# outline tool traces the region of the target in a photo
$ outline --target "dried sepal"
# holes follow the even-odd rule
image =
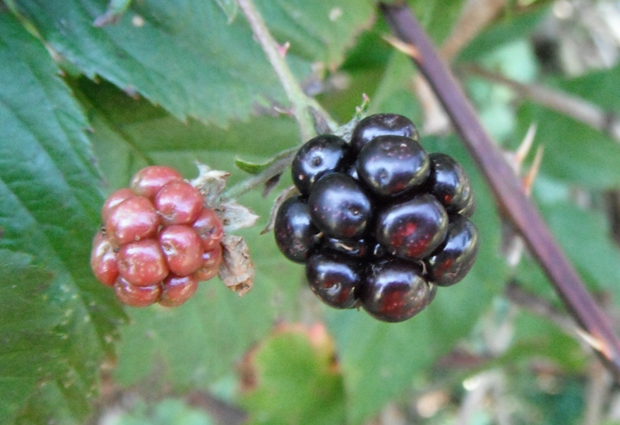
[[[205,164],[197,163],[199,174],[196,178],[191,181],[191,184],[200,191],[204,198],[204,206],[215,210],[222,223],[225,231],[229,232],[244,228],[253,226],[259,217],[246,207],[238,203],[234,200],[223,200],[221,196],[225,188],[230,173],[218,170],[214,170]]]
[[[241,296],[248,292],[252,287],[255,274],[254,266],[249,254],[249,249],[243,238],[239,236],[226,234],[222,240],[222,262],[218,273],[220,278],[226,286]]]
[[[338,128],[334,133],[336,135],[342,138],[350,144],[351,137],[353,130],[358,123],[366,116],[368,111],[370,100],[368,96],[364,93],[362,97],[362,103],[356,107],[356,111],[353,118],[347,123]]]
[[[226,185],[227,179],[230,175],[229,172],[218,170],[214,170],[205,164],[197,163],[199,174],[196,178],[191,181],[191,184],[201,192],[205,200],[205,206],[211,208],[217,207],[220,201],[220,196],[224,190]]]
[[[225,232],[229,232],[253,226],[259,218],[259,216],[255,214],[249,209],[233,200],[228,200],[215,207],[214,209],[221,221]]]
[[[262,193],[262,197],[265,198],[275,189],[280,181],[282,174],[280,173],[270,178],[265,182]]]
[[[255,274],[253,263],[251,259],[248,246],[242,237],[229,234],[229,232],[255,225],[259,217],[246,207],[233,200],[223,199],[221,195],[225,188],[227,179],[231,173],[212,169],[205,164],[197,163],[199,175],[190,183],[200,191],[205,200],[204,206],[213,209],[221,221],[225,233],[221,241],[222,253],[222,261],[218,271],[219,277],[226,286],[241,296],[249,291],[252,287]]]

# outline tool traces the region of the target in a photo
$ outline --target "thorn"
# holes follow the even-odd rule
[[[419,61],[421,57],[419,52],[417,48],[412,44],[406,43],[401,40],[396,38],[389,35],[385,35],[381,37],[389,44],[396,49],[409,56],[417,61]]]
[[[425,263],[426,262],[421,261],[417,264],[422,267],[422,273],[423,275],[427,275],[428,271],[427,267]]]
[[[603,354],[606,358],[611,359],[611,353],[610,353],[607,345],[603,341],[591,334],[584,330],[580,328],[575,328],[577,335],[583,339],[585,343],[591,347],[595,350]]]
[[[264,184],[264,188],[262,194],[262,198],[266,198],[277,185],[279,182],[282,174],[280,173],[276,175],[267,180]]]
[[[274,106],[273,108],[277,113],[286,115],[291,116],[295,115],[294,114],[292,109],[284,109],[277,106]]]
[[[136,87],[132,85],[127,85],[123,90],[125,93],[127,95],[135,100],[139,100],[140,97],[139,96],[138,91]]]
[[[358,118],[362,119],[360,115],[365,113],[369,106],[370,100],[369,96],[365,93],[363,93],[362,96],[362,104],[358,106],[354,107],[356,112],[355,114]]]
[[[535,179],[538,174],[542,160],[544,152],[544,147],[540,145],[537,149],[536,154],[534,160],[527,173],[523,179],[523,186],[526,196],[530,196],[532,187]]]
[[[517,150],[515,151],[514,158],[517,168],[519,168],[527,156],[533,144],[537,129],[537,124],[533,123],[535,124],[531,124],[523,140]]]
[[[276,47],[278,51],[278,52],[282,58],[286,58],[285,57],[290,47],[290,42],[287,41],[282,45],[277,44]]]

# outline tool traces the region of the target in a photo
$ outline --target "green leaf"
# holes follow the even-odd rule
[[[91,138],[97,159],[109,185],[108,192],[127,185],[133,174],[145,165],[157,163],[166,164],[179,169],[188,178],[196,176],[196,160],[217,169],[234,171],[236,158],[242,153],[246,162],[261,163],[298,144],[299,135],[294,119],[287,117],[276,118],[268,116],[258,117],[246,123],[239,123],[227,130],[212,126],[206,126],[192,119],[185,123],[180,122],[164,110],[145,101],[134,99],[107,83],[95,84],[83,78],[73,82],[74,90],[84,106],[94,129]],[[233,173],[229,181],[229,185],[244,177],[242,173]]]
[[[258,424],[263,423],[277,425],[296,424],[319,425],[342,424],[345,418],[344,389],[341,375],[334,360],[333,346],[322,325],[317,325],[310,329],[284,328],[265,340],[245,358],[242,370],[250,382],[246,384],[249,388],[242,394],[242,404],[250,415],[249,424]]]
[[[620,76],[620,65],[609,69],[593,71],[581,76],[552,82],[551,84],[556,85],[559,89],[576,95],[593,102],[603,108],[610,110],[610,112],[620,113],[617,100],[620,95],[620,89],[617,83]]]
[[[608,189],[620,187],[620,144],[586,125],[558,113],[528,102],[521,107],[518,114],[519,124],[519,130],[517,134],[524,135],[531,124],[537,123],[536,142],[543,146],[545,150],[541,168],[541,173],[564,182],[592,189]]]
[[[418,102],[413,92],[412,79],[416,71],[409,57],[395,50],[386,66],[376,91],[372,95],[370,113],[389,112],[396,112],[406,116],[415,121],[421,123],[422,116],[422,112]]]
[[[156,403],[149,403],[139,400],[133,408],[128,412],[120,416],[114,423],[118,425],[210,425],[214,423],[207,414],[203,411],[189,406],[181,400],[168,398]]]
[[[234,365],[254,342],[268,334],[274,321],[294,318],[298,313],[296,298],[301,285],[303,268],[284,259],[274,241],[272,234],[260,235],[260,230],[265,227],[273,199],[262,198],[259,190],[243,196],[239,201],[261,216],[261,221],[252,228],[237,232],[247,240],[256,269],[255,288],[241,298],[228,289],[217,279],[201,284],[198,293],[184,305],[174,309],[155,306],[144,309],[128,309],[132,324],[123,328],[115,377],[122,386],[137,384],[148,378],[181,391],[191,386],[205,389],[230,373]],[[74,82],[75,90],[85,105],[93,127],[92,140],[101,167],[110,184],[109,191],[128,185],[132,174],[147,163],[167,164],[180,169],[188,179],[196,175],[196,160],[218,169],[233,171],[235,159],[240,152],[260,163],[297,143],[298,131],[294,121],[289,118],[260,117],[248,123],[239,123],[227,131],[191,120],[186,124],[180,122],[160,108],[154,107],[145,101],[132,99],[109,84],[96,85],[84,79]],[[244,177],[244,173],[232,173],[230,185]],[[282,177],[282,185],[291,185],[289,173]]]
[[[530,13],[513,14],[508,14],[503,18],[494,23],[488,28],[481,32],[458,56],[458,61],[472,61],[484,57],[505,45],[528,37],[539,25],[542,20],[549,14],[549,8],[543,5],[534,9]]]
[[[620,187],[620,176],[617,171],[620,166],[620,145],[609,136],[559,113],[528,102],[521,107],[518,114],[521,134],[525,134],[525,129],[532,123],[538,123],[536,139],[546,149],[541,169],[543,173],[567,183],[593,189],[611,189]],[[614,113],[618,113],[617,98],[620,93],[617,86],[617,80],[620,76],[620,66],[609,70],[592,72],[576,78],[550,81],[550,85],[556,87],[560,90],[580,97]]]
[[[261,222],[251,229],[237,232],[247,240],[256,269],[256,276],[253,289],[242,298],[227,289],[219,279],[201,283],[198,292],[183,306],[173,309],[156,306],[146,309],[133,309],[129,311],[132,321],[131,325],[123,328],[115,377],[122,386],[130,386],[147,379],[152,383],[155,378],[160,385],[172,385],[174,389],[182,390],[192,387],[206,389],[228,374],[253,343],[268,334],[274,322],[280,320],[293,320],[298,314],[297,297],[302,281],[302,268],[283,259],[274,242],[272,234],[258,235],[268,216],[269,201],[265,201],[257,192],[243,198],[243,204],[251,207],[262,216]]]
[[[95,395],[99,368],[104,356],[113,354],[113,342],[118,324],[124,316],[112,293],[94,280],[88,263],[92,237],[98,226],[102,197],[99,191],[100,180],[88,142],[83,132],[89,126],[66,85],[57,77],[58,70],[43,45],[26,31],[11,15],[0,13],[0,66],[4,80],[0,88],[0,226],[0,248],[27,253],[52,276],[51,284],[43,291],[47,301],[31,319],[31,326],[48,330],[50,338],[32,338],[30,350],[45,353],[53,346],[48,363],[29,362],[27,356],[20,357],[23,347],[10,345],[2,348],[6,355],[14,358],[22,374],[38,381],[35,392],[30,394],[28,406],[21,406],[20,417],[27,422],[35,416],[46,423],[67,412],[71,420],[81,421],[88,412],[88,401]],[[19,303],[20,291],[11,293],[6,303]],[[63,313],[60,322],[47,322],[59,313]]]
[[[291,46],[288,52],[310,62],[321,62],[327,69],[334,70],[343,61],[345,50],[353,45],[354,36],[371,25],[374,8],[374,2],[367,0],[329,0],[317,2],[281,0],[258,0],[256,3],[270,30],[280,44],[290,42]]]
[[[514,320],[514,343],[509,349],[505,356],[513,358],[510,363],[520,363],[525,365],[533,358],[544,358],[553,363],[570,371],[581,372],[587,365],[587,354],[580,346],[580,341],[573,335],[567,334],[547,318],[521,310]]]
[[[428,152],[442,151],[456,158],[466,169],[472,181],[477,202],[477,207],[473,219],[480,233],[480,250],[475,265],[464,280],[453,287],[439,288],[436,298],[428,308],[408,321],[397,324],[380,323],[360,311],[327,311],[328,326],[336,340],[338,356],[341,360],[347,395],[347,407],[348,423],[359,424],[377,412],[389,401],[397,398],[413,384],[414,377],[419,376],[469,332],[481,314],[488,306],[494,294],[500,291],[507,278],[507,269],[499,253],[499,221],[492,197],[472,162],[456,139],[452,137],[447,139],[427,138],[421,141]]]
[[[238,11],[238,4],[236,0],[215,0],[217,4],[225,15],[226,15],[228,24],[232,23],[237,15]]]
[[[450,34],[454,25],[458,19],[465,1],[461,0],[433,1],[417,0],[408,0],[408,3],[427,32],[433,40],[435,44],[440,45]]]
[[[586,209],[570,202],[570,186],[556,182],[550,183],[547,179],[541,178],[535,182],[533,193],[542,214],[555,238],[583,280],[588,290],[595,296],[598,291],[610,294],[615,300],[620,294],[617,283],[620,279],[620,271],[617,266],[620,261],[620,251],[610,238],[608,219],[603,212],[593,209]],[[538,264],[528,256],[524,256],[516,271],[515,279],[530,291],[548,300],[559,309],[563,308],[559,296]],[[565,189],[566,194],[558,193],[552,196],[548,195],[552,191],[560,192]]]
[[[225,127],[231,119],[248,119],[252,113],[271,106],[274,102],[287,104],[282,89],[262,50],[255,41],[245,19],[236,19],[231,24],[214,1],[201,2],[156,0],[147,2],[135,2],[116,25],[97,28],[92,25],[93,20],[103,12],[102,3],[96,0],[71,0],[58,3],[23,0],[18,2],[19,11],[31,21],[57,54],[73,64],[90,78],[100,76],[130,93],[139,93],[155,104],[160,104],[178,118],[192,117]],[[327,66],[334,66],[342,60],[344,49],[351,44],[355,35],[369,20],[373,9],[369,3],[350,0],[323,2],[263,1],[257,3],[279,42],[290,41],[291,47],[287,59],[301,81],[310,75],[312,62],[322,62]]]
[[[93,26],[100,27],[118,22],[120,18],[126,11],[129,7],[132,1],[133,0],[110,0],[106,12],[95,19]]]
[[[353,112],[359,104],[364,93],[370,97],[369,113],[386,112],[400,113],[420,123],[422,116],[421,109],[415,97],[414,88],[412,84],[415,68],[409,57],[391,48],[382,36],[390,31],[384,20],[378,20],[371,30],[361,36],[358,44],[348,53],[347,58],[338,74],[340,79],[347,83],[344,87],[321,94],[320,99],[325,106],[344,122],[348,122],[352,118]]]
[[[35,389],[39,381],[45,374],[36,369],[46,370],[47,376],[52,375],[62,347],[54,331],[54,326],[62,320],[62,311],[57,308],[49,308],[47,301],[48,297],[46,292],[50,285],[53,277],[51,273],[39,267],[32,265],[32,256],[0,249],[0,342],[0,365],[0,415],[8,424],[12,422]],[[43,345],[46,349],[40,350]]]
[[[592,289],[606,290],[618,297],[620,293],[617,282],[620,282],[620,252],[609,236],[609,231],[606,217],[601,213],[581,209],[572,204],[564,202],[551,205],[542,206],[542,212],[552,231],[579,272]]]

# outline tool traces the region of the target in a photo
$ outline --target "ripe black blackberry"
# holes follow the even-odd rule
[[[293,182],[301,194],[284,202],[277,213],[274,230],[278,246],[287,258],[298,263],[306,263],[306,274],[311,289],[324,303],[336,308],[362,307],[372,316],[385,322],[399,322],[409,319],[424,309],[433,300],[438,286],[451,286],[463,279],[472,267],[478,250],[478,236],[476,228],[470,219],[475,205],[470,181],[462,167],[450,156],[440,153],[427,154],[420,144],[417,130],[408,118],[394,114],[377,114],[363,118],[353,130],[350,142],[333,135],[322,135],[308,141],[298,152],[292,163]]]

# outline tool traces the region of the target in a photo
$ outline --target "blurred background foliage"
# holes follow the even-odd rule
[[[100,28],[92,24],[109,6],[102,0],[33,1],[5,0],[0,9],[0,279],[0,423],[15,424],[195,425],[272,424],[609,424],[620,423],[620,394],[560,304],[547,279],[497,209],[475,163],[453,133],[449,121],[408,57],[384,40],[390,31],[371,1],[327,0],[319,2],[254,0],[278,42],[291,42],[286,60],[306,92],[314,97],[342,124],[350,120],[364,93],[371,97],[370,112],[396,112],[418,123],[426,150],[447,152],[462,162],[472,178],[479,203],[474,217],[483,242],[475,268],[461,284],[439,292],[434,303],[418,316],[402,324],[378,323],[360,312],[327,310],[304,285],[303,267],[287,262],[279,253],[270,234],[260,236],[277,192],[292,183],[285,173],[275,191],[264,197],[258,189],[238,199],[262,217],[257,226],[240,232],[249,243],[257,271],[254,289],[241,299],[215,280],[201,285],[198,294],[180,308],[121,308],[108,289],[95,282],[88,267],[90,241],[99,224],[98,212],[107,193],[127,185],[131,175],[146,164],[171,164],[190,178],[196,175],[195,160],[232,172],[231,186],[248,176],[234,167],[235,159],[261,162],[301,142],[293,117],[275,112],[288,106],[283,90],[233,0],[183,1],[144,0],[110,2],[110,10],[120,12],[116,22]],[[483,122],[521,176],[529,172],[537,148],[545,152],[531,194],[556,237],[601,305],[619,328],[620,236],[620,2],[609,0],[409,0],[409,4],[466,89]],[[536,129],[533,148],[520,164],[513,155],[533,125]]]

